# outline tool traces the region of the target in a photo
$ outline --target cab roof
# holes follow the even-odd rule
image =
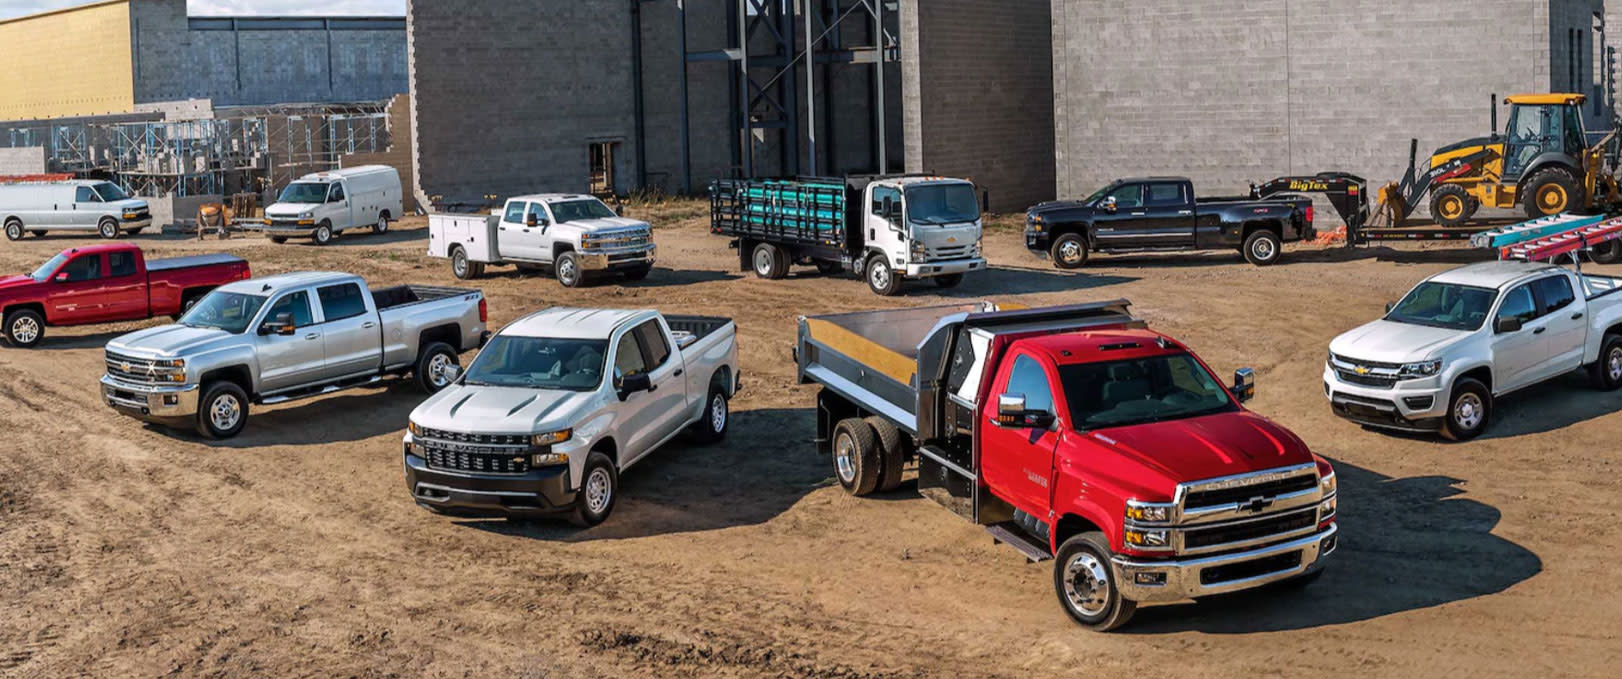
[[[228,284],[219,288],[223,291],[241,294],[262,295],[288,288],[342,282],[356,282],[362,280],[357,276],[349,273],[312,271],[290,273],[251,279]]]
[[[510,197],[508,201],[519,200],[537,202],[541,202],[549,204],[569,200],[580,200],[591,199],[596,200],[595,196],[583,194],[542,193]]]
[[[129,243],[107,243],[73,248],[63,251],[67,254],[95,254],[109,252],[121,252],[133,250],[140,251],[139,246]]]
[[[528,315],[504,327],[499,334],[527,337],[539,337],[569,339],[608,339],[616,329],[625,324],[649,319],[656,316],[656,312],[649,310],[597,309],[562,307],[552,307]]]
[[[1560,105],[1581,104],[1586,100],[1586,96],[1582,94],[1566,93],[1548,93],[1546,94],[1519,94],[1507,96],[1504,101],[1508,104],[1545,105],[1553,104]]]
[[[1171,338],[1155,331],[1138,328],[1084,330],[1047,335],[1024,339],[1021,344],[1046,353],[1058,365],[1081,364],[1182,353],[1187,353],[1187,349]]]
[[[1435,282],[1489,288],[1503,288],[1535,275],[1556,271],[1564,271],[1559,267],[1552,264],[1506,260],[1477,263],[1455,269],[1433,276],[1429,280]]]

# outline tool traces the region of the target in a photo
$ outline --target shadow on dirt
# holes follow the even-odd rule
[[[380,435],[395,433],[404,434],[410,412],[429,397],[409,379],[386,378],[375,387],[360,388],[327,396],[272,406],[252,406],[248,425],[237,438],[220,441],[204,439],[191,428],[173,428],[149,424],[148,427],[172,437],[221,448],[246,449],[274,446],[293,446],[364,441]]]
[[[1495,399],[1491,423],[1478,440],[1508,438],[1554,431],[1603,416],[1622,411],[1622,391],[1604,392],[1593,387],[1586,370],[1578,370]],[[1369,432],[1392,437],[1454,445],[1469,446],[1470,442],[1453,443],[1436,433],[1408,432],[1364,427]]]
[[[88,349],[102,349],[109,342],[134,330],[108,331],[82,335],[61,335],[53,334],[50,330],[66,330],[64,329],[47,329],[47,333],[31,350],[16,349],[4,340],[0,340],[0,346],[21,351],[58,351]],[[168,322],[168,318],[163,318],[164,322]]]
[[[643,281],[631,281],[620,275],[612,273],[593,274],[581,287],[600,287],[621,286],[634,289],[670,287],[701,283],[729,281],[741,278],[740,274],[709,270],[680,270],[661,267],[655,267]],[[555,277],[550,267],[544,266],[514,268],[487,269],[484,275],[469,284],[484,279],[526,280],[530,279],[545,280],[557,285]]]
[[[1376,472],[1336,462],[1340,491],[1340,543],[1320,581],[1298,589],[1283,585],[1202,600],[1192,604],[1174,604],[1142,608],[1124,632],[1146,634],[1192,631],[1217,634],[1232,634],[1292,630],[1360,621],[1495,594],[1542,572],[1542,560],[1531,551],[1491,533],[1502,516],[1498,509],[1477,501],[1457,498],[1461,480],[1437,476],[1392,479]]]
[[[1398,249],[1380,245],[1349,247],[1339,245],[1322,250],[1294,252],[1289,255],[1292,259],[1302,262],[1316,261],[1337,263],[1370,260],[1403,264],[1456,264],[1461,265],[1498,260],[1498,251],[1488,248],[1475,248],[1468,246],[1467,241],[1455,241],[1450,244],[1444,244],[1436,248],[1419,250]]]

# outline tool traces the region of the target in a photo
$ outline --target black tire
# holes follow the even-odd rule
[[[574,509],[569,518],[572,523],[584,529],[600,524],[610,516],[617,501],[617,471],[609,458],[601,452],[593,451],[588,457],[582,471],[580,487],[576,497]],[[604,495],[599,500],[593,489],[598,483],[606,484],[603,490]]]
[[[1462,378],[1454,384],[1448,403],[1448,410],[1444,417],[1443,435],[1452,441],[1467,441],[1475,438],[1485,431],[1490,422],[1493,405],[1491,393],[1483,383],[1473,378]]]
[[[584,272],[581,268],[578,255],[573,251],[563,253],[557,257],[553,264],[554,275],[562,286],[569,288],[578,288],[584,283],[586,277]]]
[[[21,240],[24,236],[24,228],[22,222],[16,219],[12,219],[5,222],[5,234],[8,240],[15,241]],[[36,231],[32,233],[40,234],[41,232]]]
[[[837,423],[834,429],[831,445],[835,476],[841,485],[851,494],[858,497],[870,494],[877,488],[881,471],[877,437],[871,425],[859,418],[847,418]]]
[[[883,255],[875,255],[869,261],[864,271],[864,277],[873,292],[881,296],[893,296],[899,293],[902,285],[900,276],[898,276]]]
[[[413,371],[413,377],[418,387],[428,394],[434,394],[450,385],[451,381],[445,371],[451,366],[459,366],[459,358],[451,346],[442,342],[432,342],[421,349]]]
[[[389,224],[390,216],[387,211],[379,212],[378,221],[372,227],[373,234],[385,234],[389,229]]]
[[[1076,269],[1085,265],[1090,254],[1088,245],[1084,237],[1077,233],[1070,233],[1059,236],[1052,244],[1049,253],[1052,260],[1056,267],[1060,269]]]
[[[1115,582],[1108,542],[1102,533],[1094,531],[1071,536],[1061,545],[1056,556],[1053,574],[1056,595],[1065,611],[1077,622],[1099,632],[1107,632],[1118,628],[1129,621],[1137,609],[1137,603],[1122,597]]]
[[[1547,168],[1537,172],[1523,185],[1524,191],[1522,198],[1523,209],[1528,218],[1534,219],[1569,211],[1579,208],[1585,204],[1578,182],[1570,173],[1563,169],[1555,168]]]
[[[315,244],[319,246],[324,246],[330,244],[336,235],[332,229],[330,222],[323,220],[316,228],[312,235],[312,239]]]
[[[104,218],[98,224],[98,233],[101,238],[109,240],[116,239],[120,234],[120,229],[118,223],[114,220],[110,218]]]
[[[288,241],[287,237],[279,236],[270,236],[269,239],[272,243],[277,244],[284,244]]]
[[[761,243],[756,245],[751,254],[751,267],[757,277],[762,279],[775,280],[782,279],[787,275],[788,265],[787,256],[782,249],[775,245],[767,243]]]
[[[828,276],[837,275],[844,272],[844,265],[838,262],[819,260],[815,264],[817,271],[824,276]]]
[[[22,348],[32,348],[38,345],[45,335],[46,322],[39,312],[28,309],[14,311],[4,317],[4,334],[6,339],[13,347]]]
[[[206,385],[199,403],[195,426],[198,434],[211,439],[227,439],[235,437],[245,428],[249,415],[249,400],[245,391],[237,383],[226,381],[218,381]]]
[[[1591,379],[1596,389],[1604,391],[1614,391],[1622,387],[1622,335],[1608,334],[1603,338],[1598,358],[1593,364],[1589,366]]]
[[[1595,246],[1591,251],[1591,258],[1595,263],[1604,264],[1611,264],[1622,262],[1622,240],[1612,240]]]
[[[724,439],[730,425],[730,410],[729,401],[724,389],[719,385],[712,385],[706,398],[704,411],[699,420],[695,422],[691,431],[695,440],[701,443],[715,443]]]
[[[144,230],[144,228],[137,228],[133,229],[129,229],[126,233],[129,235],[134,236],[140,235]]]
[[[880,472],[876,490],[883,491],[893,490],[901,484],[906,456],[904,438],[898,427],[882,417],[870,416],[864,420],[872,427],[878,439],[879,462]]]
[[[178,322],[202,297],[206,296],[206,292],[200,293],[192,293],[184,296],[181,303],[179,313],[172,314],[171,318]]]
[[[1455,184],[1444,184],[1433,191],[1430,206],[1430,213],[1437,224],[1448,227],[1462,226],[1469,218],[1473,212],[1471,208],[1472,200],[1469,194],[1462,186]]]
[[[650,274],[652,269],[652,265],[644,265],[623,270],[623,275],[625,280],[634,282],[645,280]]]
[[[932,280],[937,287],[943,289],[950,289],[958,287],[964,279],[965,274],[959,273],[955,274],[949,274],[932,277]]]
[[[455,277],[462,280],[470,280],[482,276],[484,269],[484,264],[479,262],[471,262],[464,248],[457,246],[451,251],[451,260],[452,272]]]
[[[1282,257],[1282,246],[1279,235],[1268,229],[1258,229],[1247,236],[1244,242],[1242,251],[1245,259],[1255,266],[1267,266],[1275,263]]]

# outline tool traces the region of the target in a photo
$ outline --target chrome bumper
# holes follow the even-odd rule
[[[313,224],[309,225],[301,225],[281,223],[274,224],[264,224],[258,229],[268,235],[281,236],[308,236],[313,235],[317,227]]]
[[[148,216],[143,218],[121,220],[120,224],[120,228],[125,230],[142,229],[149,228],[152,224],[152,218]]]
[[[657,245],[651,244],[621,248],[607,248],[580,251],[577,255],[582,269],[590,271],[599,271],[625,267],[650,266],[657,260]]]
[[[139,386],[121,382],[104,375],[100,380],[103,399],[107,405],[124,414],[148,421],[173,420],[194,417],[197,411],[200,392],[199,385],[168,387]]]
[[[1303,575],[1322,568],[1323,560],[1336,548],[1338,527],[1333,523],[1326,529],[1309,536],[1259,549],[1211,557],[1168,561],[1139,561],[1121,556],[1112,557],[1113,571],[1118,590],[1124,598],[1138,602],[1179,601],[1249,589]],[[1299,561],[1287,567],[1271,569],[1258,574],[1223,580],[1206,584],[1203,580],[1205,570],[1225,566],[1238,566],[1247,562],[1288,555],[1292,552],[1300,552]],[[1140,582],[1140,577],[1154,583]]]
[[[907,264],[904,274],[906,278],[921,278],[964,273],[986,269],[986,261],[982,257],[965,259],[916,263]]]

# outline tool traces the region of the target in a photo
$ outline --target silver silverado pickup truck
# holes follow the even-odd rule
[[[479,290],[405,285],[371,291],[363,279],[349,274],[312,272],[253,279],[221,286],[198,302],[177,324],[147,329],[113,339],[105,349],[106,373],[100,381],[106,404],[131,417],[168,426],[193,427],[206,438],[231,438],[240,433],[247,423],[250,403],[269,405],[375,383],[386,376],[410,374],[429,394],[444,388],[454,379],[459,353],[479,347],[488,337],[486,301]]]
[[[578,525],[592,526],[606,519],[614,507],[620,474],[684,431],[703,443],[723,438],[729,421],[728,401],[740,387],[735,325],[730,319],[688,316],[665,316],[653,311],[554,308],[534,313],[503,328],[454,384],[424,402],[410,416],[403,463],[408,490],[420,505],[436,512],[478,516],[565,513]]]

